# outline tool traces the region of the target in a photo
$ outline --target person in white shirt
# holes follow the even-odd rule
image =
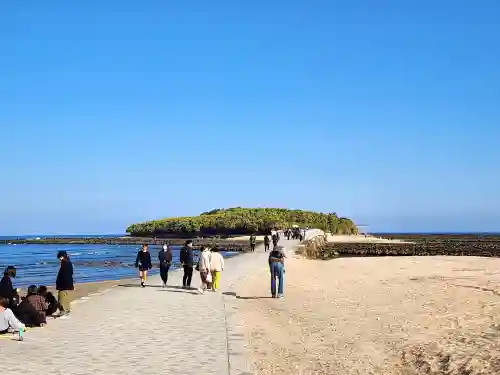
[[[24,329],[25,325],[18,320],[15,316],[10,308],[8,308],[9,304],[9,299],[2,297],[0,297],[0,334],[4,334],[9,332],[9,330],[16,331],[20,329]]]
[[[212,281],[212,290],[215,291],[219,290],[220,274],[224,269],[224,258],[220,253],[218,247],[214,247],[211,251],[210,263],[211,267]]]
[[[201,281],[201,285],[199,289],[198,289],[201,294],[205,294],[204,293],[208,287],[208,284],[212,282],[211,277],[210,270],[211,272],[210,257],[211,253],[209,247],[204,247],[200,255],[198,264],[200,275]]]

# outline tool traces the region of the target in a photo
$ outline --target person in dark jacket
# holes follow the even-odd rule
[[[190,288],[192,279],[194,262],[193,242],[192,240],[188,240],[185,244],[181,250],[180,255],[180,261],[182,265],[184,270],[183,281],[183,288]]]
[[[254,252],[255,251],[256,243],[256,235],[254,234],[253,233],[250,237],[249,241],[250,241],[251,252]]]
[[[160,262],[160,275],[163,282],[163,287],[167,287],[168,277],[168,272],[172,262],[172,252],[170,246],[164,244],[162,249],[159,253],[158,258]]]
[[[150,255],[147,244],[144,244],[141,250],[137,254],[135,263],[135,267],[139,269],[139,276],[141,281],[141,285],[144,289],[147,279],[147,273],[152,267],[151,255]]]
[[[273,249],[274,249],[278,246],[279,238],[277,232],[274,232],[272,235]]]
[[[37,288],[34,284],[28,287],[27,296],[24,298],[16,309],[15,314],[20,321],[24,324],[29,327],[34,327],[43,326],[46,322],[46,316],[45,311],[48,307],[48,305],[43,297],[37,293]]]
[[[56,283],[56,288],[58,292],[58,296],[60,315],[61,316],[69,314],[71,310],[71,293],[74,289],[73,271],[73,267],[69,257],[66,251],[58,251],[57,257],[60,261],[60,268],[57,276]]]
[[[16,268],[13,266],[8,266],[4,271],[3,277],[0,281],[0,297],[8,298],[9,302],[9,308],[14,309],[19,302],[17,290],[13,288],[12,280],[10,279],[16,277]]]
[[[269,235],[266,234],[264,238],[265,253],[266,252],[270,249],[270,240]]]
[[[270,269],[271,277],[271,293],[273,298],[283,298],[284,288],[284,275],[285,271],[284,262],[287,256],[284,247],[280,246],[276,246],[270,253],[268,261]],[[278,279],[278,288],[276,288],[277,284],[276,279]]]
[[[59,304],[57,300],[54,295],[50,292],[49,292],[47,287],[43,285],[38,288],[38,294],[44,298],[48,305],[47,309],[45,311],[46,316],[52,316],[59,308]]]

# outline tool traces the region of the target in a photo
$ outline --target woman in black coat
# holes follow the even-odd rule
[[[58,291],[58,297],[59,307],[61,315],[64,315],[69,313],[71,309],[70,302],[71,304],[71,293],[74,289],[73,271],[73,267],[69,257],[66,251],[59,251],[57,255],[60,261],[60,268],[57,276],[56,283],[56,288]]]
[[[144,287],[147,279],[147,275],[148,271],[152,268],[151,256],[148,250],[148,244],[144,244],[142,249],[138,252],[135,263],[135,267],[139,269],[139,275],[141,282],[141,286]]]
[[[167,287],[169,267],[170,268],[173,256],[171,248],[167,245],[165,244],[162,249],[159,253],[158,258],[160,262],[160,275],[163,282],[163,287]]]
[[[13,266],[8,266],[4,271],[4,275],[0,281],[0,297],[3,297],[9,299],[9,305],[11,309],[15,308],[19,302],[19,297],[16,289],[14,289],[11,278],[16,278],[16,268]]]

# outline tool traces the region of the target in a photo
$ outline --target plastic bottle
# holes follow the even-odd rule
[[[18,341],[23,341],[24,339],[24,328],[19,328],[18,333]]]

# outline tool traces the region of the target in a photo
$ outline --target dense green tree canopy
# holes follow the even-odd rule
[[[134,224],[127,228],[127,232],[134,236],[155,236],[180,234],[202,234],[211,235],[246,234],[255,232],[265,233],[274,227],[283,228],[295,225],[302,227],[318,228],[336,234],[357,234],[357,228],[353,221],[347,218],[338,217],[335,213],[326,214],[308,211],[273,208],[238,208],[218,209],[203,213],[199,216],[185,217],[176,217]]]

